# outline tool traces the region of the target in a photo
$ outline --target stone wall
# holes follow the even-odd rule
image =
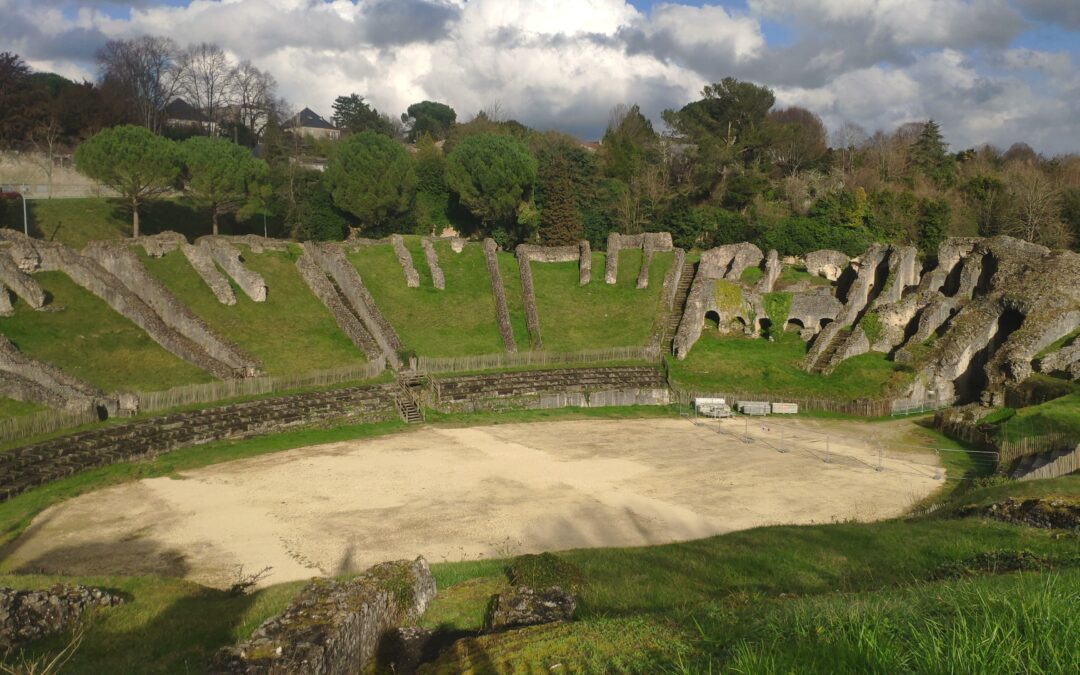
[[[425,257],[433,282],[434,287],[439,290],[445,290],[445,276],[443,271],[440,266],[438,256],[436,250],[430,237],[423,237],[421,242]]]
[[[578,245],[579,251],[579,286],[585,286],[591,282],[591,268],[592,260],[590,244],[588,240],[581,240]]]
[[[218,236],[205,236],[197,240],[196,244],[207,248],[214,262],[232,278],[245,294],[255,302],[265,302],[267,295],[267,287],[265,281],[260,274],[244,266],[240,250],[231,244],[228,239]]]
[[[227,278],[219,269],[215,263],[208,247],[191,245],[186,243],[181,243],[180,249],[193,268],[210,289],[220,303],[229,306],[236,305],[236,297],[233,289]]]
[[[826,249],[807,253],[805,257],[805,263],[807,272],[813,275],[820,276],[834,282],[838,280],[843,272],[848,267],[850,260],[848,256],[838,251]]]
[[[699,274],[711,279],[723,279],[731,281],[739,281],[743,272],[749,267],[757,266],[764,259],[764,255],[758,247],[750,243],[744,243],[724,245],[703,252],[699,266]]]
[[[436,595],[436,584],[426,561],[422,557],[412,561],[396,561],[375,566],[356,578],[346,581],[318,579],[309,584],[285,611],[262,624],[247,641],[217,652],[210,672],[219,674],[292,673],[311,675],[349,675],[366,671],[374,663],[381,641],[393,629],[419,618]]]
[[[770,250],[766,257],[764,265],[763,274],[755,286],[754,291],[760,294],[768,293],[773,291],[776,282],[782,271],[782,264],[776,250]]]
[[[315,296],[326,306],[341,330],[346,334],[356,347],[362,351],[370,361],[382,356],[383,351],[345,300],[323,270],[318,266],[310,249],[314,244],[306,243],[302,245],[304,252],[295,262],[301,277]]]
[[[392,234],[389,239],[392,247],[404,274],[407,286],[411,288],[415,288],[419,287],[419,276],[413,262],[411,254],[405,245],[403,237],[399,234]]]
[[[1058,372],[1067,374],[1073,379],[1080,379],[1080,340],[1076,340],[1071,344],[1057,350],[1040,359],[1038,366],[1040,372],[1049,374]]]
[[[636,281],[636,289],[644,289],[648,287],[649,279],[649,272],[654,253],[652,250],[643,250],[640,268]]]
[[[148,459],[176,449],[227,439],[255,436],[318,423],[348,423],[371,422],[396,418],[394,398],[397,384],[352,387],[282,396],[176,413],[97,428],[13,449],[0,453],[0,501],[9,499],[27,490],[91,469],[116,463]]]
[[[13,316],[15,312],[10,291],[0,282],[0,317],[8,317]]]
[[[100,407],[115,412],[117,404],[115,399],[108,399],[101,391],[47,363],[35,359],[21,352],[4,336],[0,334],[0,386],[8,397],[41,404],[58,409],[81,411]]]
[[[58,584],[43,590],[18,590],[0,587],[0,647],[13,648],[46,637],[59,634],[74,627],[77,621],[89,610],[110,608],[123,604],[123,599],[104,590],[78,585]]]
[[[521,283],[526,326],[528,331],[532,349],[539,350],[543,349],[543,344],[541,332],[531,269],[531,259],[529,253],[529,248],[547,248],[545,247],[532,247],[522,244],[517,247],[516,256],[519,269],[519,278]],[[552,263],[558,261],[556,252],[552,251],[546,254]]]
[[[93,259],[112,274],[156,312],[166,324],[200,346],[211,357],[231,368],[237,377],[251,377],[259,374],[260,365],[254,357],[217,335],[152,274],[146,268],[127,244],[120,242],[96,241],[89,244],[84,250],[84,254]]]
[[[167,253],[177,250],[183,245],[187,243],[187,239],[181,234],[171,231],[166,231],[161,233],[148,236],[144,235],[135,240],[135,243],[143,248],[145,252],[149,257],[158,258],[164,257]]]
[[[341,245],[329,244],[317,244],[312,242],[307,244],[307,250],[312,256],[314,261],[334,283],[341,294],[387,358],[387,362],[395,368],[400,367],[400,359],[398,353],[403,349],[399,336],[377,307],[373,298],[364,285],[358,271],[347,258]]]
[[[45,293],[41,286],[27,273],[22,270],[11,257],[0,254],[0,288],[6,287],[30,307],[34,309],[41,309],[45,304]]]
[[[613,284],[617,282],[619,252],[623,249],[639,248],[645,253],[673,250],[673,246],[670,233],[665,232],[645,233],[633,235],[627,235],[611,232],[608,237],[606,249],[605,283]]]
[[[497,244],[492,238],[486,238],[483,243],[484,254],[493,293],[498,327],[505,351],[509,353],[516,353],[516,343],[514,337],[502,278],[497,258]]]
[[[61,243],[27,239],[25,243],[34,246],[42,270],[63,272],[77,284],[85,288],[106,302],[111,308],[143,329],[150,337],[164,348],[184,360],[220,379],[229,379],[237,375],[233,367],[213,357],[200,345],[166,323],[154,309],[133,292],[118,278],[93,259],[79,254]],[[8,229],[3,237],[23,237],[22,233],[12,233]]]

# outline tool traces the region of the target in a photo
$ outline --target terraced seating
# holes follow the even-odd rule
[[[89,469],[115,463],[149,457],[181,447],[196,445],[223,439],[257,435],[325,420],[347,418],[368,421],[393,416],[395,409],[393,394],[395,385],[364,386],[270,398],[203,410],[182,412],[120,425],[104,427],[54,439],[0,453],[0,501],[4,501],[34,487]]]
[[[437,400],[442,403],[451,403],[464,401],[525,396],[549,392],[576,392],[609,390],[666,388],[667,384],[661,370],[654,366],[629,366],[621,367],[575,368],[463,376],[434,380]]]

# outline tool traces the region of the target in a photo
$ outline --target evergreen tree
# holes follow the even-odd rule
[[[583,228],[580,215],[577,208],[575,194],[566,160],[557,156],[546,169],[543,181],[548,186],[545,205],[540,215],[540,235],[544,245],[569,245],[577,243],[582,237]]]
[[[449,206],[449,189],[446,183],[446,159],[441,150],[430,135],[424,134],[417,143],[417,152],[415,156],[415,172],[417,180],[417,191],[415,203],[415,212],[417,232],[421,234],[429,234],[449,225],[447,213]]]
[[[951,210],[948,202],[944,199],[922,199],[919,206],[919,235],[921,248],[925,251],[931,253],[936,253],[941,243],[945,239],[951,217]]]
[[[940,130],[940,126],[930,119],[923,127],[918,137],[911,147],[909,154],[909,162],[914,168],[940,186],[951,186],[955,181],[955,165],[948,153],[948,147],[943,140]]]

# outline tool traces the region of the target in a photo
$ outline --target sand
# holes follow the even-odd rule
[[[942,484],[934,456],[890,447],[883,461],[865,439],[896,440],[905,423],[872,426],[850,422],[730,421],[697,424],[687,419],[557,421],[460,428],[425,427],[392,436],[304,448],[187,471],[178,476],[142,480],[86,494],[45,510],[10,548],[4,567],[21,571],[76,575],[117,574],[165,574],[223,588],[233,583],[241,566],[247,572],[272,567],[263,584],[358,571],[378,562],[424,555],[431,563],[583,547],[650,545],[698,538],[762,525],[880,519],[899,515]],[[824,438],[813,433],[826,428],[834,434],[829,443],[829,464],[824,461]],[[787,453],[777,451],[781,428]],[[744,427],[757,440],[743,443]]]

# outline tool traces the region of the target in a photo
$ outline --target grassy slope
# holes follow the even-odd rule
[[[28,202],[30,226],[35,237],[62,242],[80,250],[89,241],[130,237],[132,226],[130,213],[119,199],[79,198],[73,199],[34,200]],[[154,234],[168,230],[179,232],[192,239],[211,232],[211,219],[208,209],[195,205],[188,196],[149,202],[141,210],[140,227],[142,234]],[[261,223],[235,224],[227,217],[222,224],[222,234],[254,232],[262,234]]]
[[[481,245],[469,243],[460,254],[454,253],[447,242],[436,242],[435,246],[445,278],[446,290],[435,290],[418,237],[405,237],[420,278],[420,288],[409,288],[393,250],[389,245],[367,247],[350,256],[380,310],[398,333],[406,350],[427,356],[454,356],[496,353],[502,351],[490,282]]]
[[[156,343],[140,328],[112,310],[105,302],[76,284],[61,272],[42,272],[34,276],[52,297],[52,305],[65,308],[61,311],[35,312],[18,301],[15,317],[0,318],[0,331],[26,353],[52,364],[106,391],[125,390],[157,390],[185,384],[212,381],[211,376],[173,355]]]
[[[519,267],[515,256],[511,253],[498,252],[496,256],[504,288],[511,325],[515,341],[518,351],[528,351],[530,344],[524,310],[523,292],[521,287]]]
[[[268,287],[267,300],[256,304],[234,285],[237,302],[234,306],[221,305],[181,252],[175,251],[156,259],[142,255],[146,267],[218,334],[240,346],[258,359],[267,373],[273,375],[297,374],[363,362],[364,356],[341,331],[326,308],[310,291],[296,270],[294,254],[268,251],[256,256],[245,250],[243,259],[249,268],[263,275]]]
[[[1016,414],[1001,425],[1004,435],[1011,440],[1017,440],[1025,436],[1038,435],[1052,432],[1065,434],[1074,438],[1080,438],[1080,391],[1041,404],[1019,409]]]
[[[844,361],[832,374],[825,376],[804,372],[799,363],[806,352],[806,346],[795,333],[779,333],[775,342],[741,337],[724,337],[707,328],[684,361],[670,360],[670,373],[673,381],[683,387],[702,390],[728,388],[763,394],[826,398],[840,400],[883,397],[910,380],[910,374],[878,353],[863,354]]]
[[[0,397],[0,419],[5,418],[32,414],[46,410],[47,408],[38,404]]]
[[[618,283],[613,285],[604,284],[605,255],[593,253],[591,282],[583,287],[578,285],[578,263],[532,263],[532,269],[541,331],[546,351],[567,352],[608,347],[629,346],[644,346],[648,341],[660,307],[663,279],[671,264],[673,253],[656,253],[650,266],[648,289],[636,290],[636,279],[641,263],[642,252],[638,250],[620,251]]]

